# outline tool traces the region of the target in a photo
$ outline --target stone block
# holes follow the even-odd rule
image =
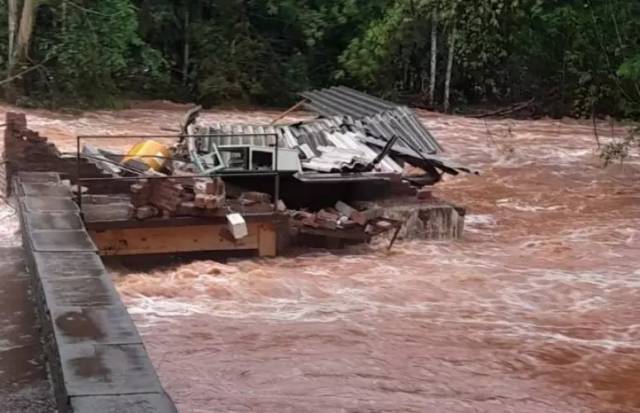
[[[27,196],[20,198],[20,199],[27,212],[75,212],[79,211],[77,204],[71,199],[67,197],[32,197]]]
[[[123,306],[115,289],[109,280],[105,277],[89,277],[85,278],[58,278],[42,279],[42,286],[48,307],[51,309],[55,307],[90,307]]]
[[[72,212],[50,213],[52,212],[26,212],[24,215],[26,223],[30,230],[34,231],[51,230],[81,230],[84,228],[84,224],[78,213]]]
[[[110,396],[93,396],[71,397],[71,406],[74,413],[95,413],[99,412],[106,413],[177,413],[177,410],[169,398],[166,394],[151,393],[147,394],[122,395]]]
[[[162,394],[163,390],[156,374],[143,346],[135,344],[133,345],[60,345],[59,350],[62,374],[68,396],[120,395],[150,393]],[[98,412],[102,410],[94,410]]]
[[[36,252],[33,254],[35,263],[39,276],[44,279],[73,278],[96,277],[108,276],[105,268],[101,260],[97,254],[90,252],[82,253],[67,253],[63,254],[57,253]]]
[[[142,341],[129,315],[120,305],[106,307],[84,308],[76,307],[51,307],[50,311],[54,334],[58,345],[81,344],[142,344]]]
[[[39,252],[96,252],[97,248],[85,230],[79,231],[31,231],[30,241],[34,251]]]

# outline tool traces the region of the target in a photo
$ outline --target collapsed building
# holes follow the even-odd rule
[[[461,237],[464,220],[464,209],[433,197],[431,188],[446,174],[455,175],[474,172],[444,157],[442,147],[411,109],[342,86],[301,93],[302,101],[294,108],[303,107],[317,117],[293,124],[245,125],[207,122],[198,108],[187,112],[177,136],[86,136],[77,138],[78,154],[63,154],[45,138],[27,128],[25,118],[9,113],[5,135],[5,150],[7,182],[19,171],[58,173],[61,182],[67,182],[91,238],[103,255],[128,255],[209,251],[257,250],[263,256],[274,256],[293,243],[308,243],[333,246],[368,241],[373,237],[388,233],[392,244],[396,238],[451,239]],[[138,141],[125,155],[109,151],[86,141],[119,138]]]

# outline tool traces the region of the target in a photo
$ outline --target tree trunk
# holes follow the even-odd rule
[[[450,103],[450,90],[452,73],[453,63],[455,51],[455,40],[457,31],[455,25],[454,25],[450,34],[449,45],[447,68],[445,84],[444,109],[445,113],[449,111]]]
[[[66,33],[67,29],[67,2],[66,0],[62,0],[62,32],[65,33]]]
[[[189,9],[188,5],[185,5],[184,24],[184,38],[183,61],[183,85],[187,85],[188,81],[188,76],[190,60],[190,53],[189,32],[190,18]]]
[[[8,0],[9,14],[9,55],[7,75],[7,80],[5,80],[5,99],[14,104],[19,95],[23,94],[22,72],[20,72],[22,65],[28,58],[30,44],[33,31],[35,16],[35,12],[38,4],[38,0],[23,0],[21,13],[18,6],[18,0]],[[18,17],[20,14],[20,19],[18,25]]]
[[[18,0],[8,0],[8,61],[7,59],[8,64],[7,68],[9,73],[13,70],[14,62],[14,57],[15,36],[17,28],[18,10]]]
[[[32,34],[35,17],[35,12],[38,0],[24,0],[22,12],[15,50],[15,63],[18,64],[22,63],[28,56],[30,43]]]
[[[432,16],[431,46],[431,63],[430,72],[429,103],[433,108],[435,100],[436,77],[437,63],[437,23],[436,12]]]

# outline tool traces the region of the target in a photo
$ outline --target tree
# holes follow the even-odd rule
[[[640,2],[624,0],[218,0],[8,0],[0,11],[0,34],[8,41],[0,43],[0,57],[7,97],[19,97],[22,103],[38,104],[111,105],[128,96],[177,98],[211,105],[228,101],[286,105],[297,99],[296,93],[302,89],[342,83],[381,95],[448,110],[471,104],[508,104],[536,99],[547,114],[585,116],[602,113],[640,118]]]
[[[437,28],[437,17],[436,11],[432,11],[431,44],[431,63],[430,68],[429,99],[429,103],[432,108],[435,103],[436,83],[437,73],[436,75],[437,67],[437,49],[438,51],[437,36],[438,31]]]
[[[38,0],[24,0],[21,9],[18,6],[18,0],[8,0],[7,5],[8,27],[8,42],[7,49],[8,53],[7,62],[7,74],[9,79],[5,84],[5,94],[10,101],[15,101],[18,93],[15,86],[18,78],[17,72],[26,61],[29,55],[29,50],[34,24],[35,14],[38,4]]]

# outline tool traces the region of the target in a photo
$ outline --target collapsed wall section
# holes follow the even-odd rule
[[[25,113],[17,113],[7,112],[6,117],[6,122],[4,138],[4,193],[9,194],[12,189],[12,179],[19,171],[40,172],[49,172],[54,171],[60,173],[62,179],[68,179],[75,183],[78,177],[87,178],[112,177],[85,158],[78,159],[75,155],[65,155],[52,143],[35,131],[28,128],[26,117]],[[105,181],[94,185],[86,184],[92,193],[107,193],[116,192],[128,189],[128,185],[113,181]]]

